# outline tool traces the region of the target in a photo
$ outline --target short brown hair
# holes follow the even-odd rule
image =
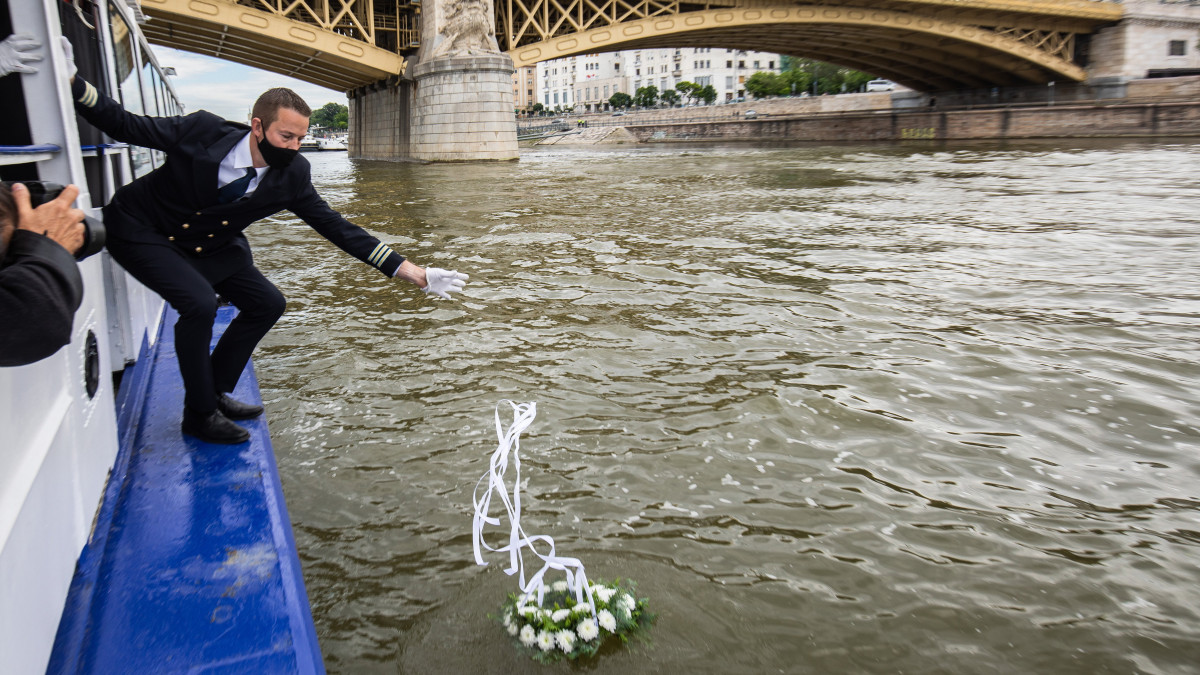
[[[278,118],[278,109],[283,108],[290,109],[307,117],[311,117],[311,109],[301,97],[292,90],[287,88],[273,88],[263,93],[256,101],[252,109],[252,117],[261,119],[264,130]]]

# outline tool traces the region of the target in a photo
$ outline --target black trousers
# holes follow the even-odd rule
[[[123,240],[109,240],[108,248],[113,258],[128,272],[146,286],[157,293],[178,312],[179,318],[174,328],[176,353],[185,390],[185,405],[197,413],[208,413],[216,408],[218,393],[232,392],[256,345],[283,314],[286,302],[280,291],[250,263],[230,272],[223,271],[215,280],[203,271],[204,260],[192,258],[165,242],[161,245]],[[209,351],[217,308],[218,293],[240,310],[214,348]]]

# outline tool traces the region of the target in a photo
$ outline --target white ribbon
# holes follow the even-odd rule
[[[529,597],[536,591],[537,604],[541,606],[545,590],[544,576],[548,570],[560,570],[565,573],[568,585],[574,592],[578,603],[583,603],[585,595],[594,615],[595,609],[591,589],[587,581],[583,564],[577,558],[556,556],[553,538],[543,535],[527,536],[521,526],[519,436],[529,427],[536,415],[536,402],[520,404],[503,399],[496,407],[495,416],[498,444],[490,459],[489,470],[478,481],[474,491],[473,546],[477,565],[489,564],[483,558],[481,549],[509,554],[510,566],[503,571],[510,576],[520,571],[520,589]],[[488,516],[493,495],[498,496],[506,511],[510,523],[509,544],[494,549],[483,540],[483,529],[485,525],[501,526],[500,518]],[[525,547],[544,562],[543,566],[527,582],[522,551]],[[500,406],[507,402],[513,409],[513,424],[505,432],[500,417]],[[515,478],[510,498],[504,482],[504,476],[508,467],[510,455],[515,469]],[[545,542],[550,548],[549,554],[543,555],[534,548],[534,542]],[[487,481],[487,488],[481,498],[480,487]]]

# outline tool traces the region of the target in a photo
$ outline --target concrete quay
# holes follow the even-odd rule
[[[587,119],[589,134],[570,133],[540,143],[579,144],[779,140],[825,142],[848,141],[953,140],[1116,137],[1136,138],[1200,136],[1200,76],[1141,80],[1128,83],[1126,97],[1118,99],[1087,99],[1083,90],[1062,92],[1063,97],[1008,103],[975,103],[965,94],[958,100],[944,95],[936,99],[911,92],[891,95],[882,93],[802,98],[769,99],[730,105],[639,112],[617,117],[603,116],[565,117],[573,127],[577,119]],[[629,133],[600,137],[598,128],[621,126]],[[755,118],[746,117],[749,110],[755,111]]]

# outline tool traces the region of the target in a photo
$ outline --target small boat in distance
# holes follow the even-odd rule
[[[344,136],[331,136],[317,139],[318,149],[322,151],[346,151],[347,147]]]

